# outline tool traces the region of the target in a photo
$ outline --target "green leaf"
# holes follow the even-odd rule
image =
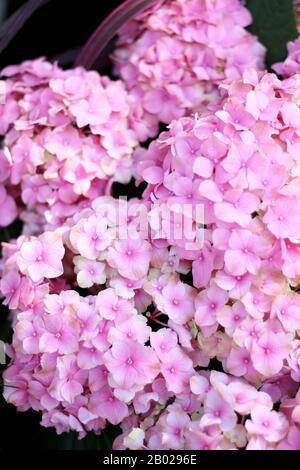
[[[264,44],[267,49],[266,63],[269,68],[273,64],[281,61],[285,59],[287,54],[287,42],[293,40],[298,36],[295,12],[293,4],[293,0],[247,0],[246,5],[253,17],[253,23],[249,28],[251,32],[258,36],[259,40]]]

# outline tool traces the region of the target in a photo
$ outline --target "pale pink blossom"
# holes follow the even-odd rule
[[[251,420],[247,421],[246,428],[249,434],[261,436],[269,442],[277,442],[285,436],[288,430],[288,423],[286,419],[282,413],[277,413],[276,411],[272,411],[265,406],[261,405],[256,405],[251,412]]]
[[[63,273],[62,259],[65,252],[61,238],[58,234],[54,233],[46,232],[39,237],[23,242],[20,249],[20,253],[18,259],[18,266],[23,273],[28,273],[29,277],[35,282],[41,281],[44,277],[53,278],[57,277]]]
[[[159,372],[159,362],[154,352],[150,348],[132,341],[116,341],[111,348],[104,356],[104,363],[113,377],[114,381],[122,388],[130,388],[133,384],[140,385],[144,385],[151,382]]]

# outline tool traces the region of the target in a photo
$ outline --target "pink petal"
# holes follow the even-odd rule
[[[46,333],[41,336],[39,345],[41,353],[42,352],[52,353],[57,351],[59,347],[59,343],[58,338],[57,338],[53,335],[50,333]]]
[[[214,167],[213,163],[208,159],[204,157],[198,157],[195,161],[193,167],[193,169],[194,173],[205,178],[209,178],[212,175]]]

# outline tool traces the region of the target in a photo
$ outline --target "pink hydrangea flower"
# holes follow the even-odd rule
[[[194,295],[194,291],[188,286],[182,283],[178,282],[171,284],[171,283],[163,288],[161,294],[162,294],[161,299],[158,304],[162,312],[166,313],[171,320],[178,324],[184,324],[188,321],[193,318],[195,310],[194,302],[193,299]]]
[[[1,163],[0,190],[0,225],[5,226],[10,224],[20,212],[25,223],[24,233],[40,233],[44,229],[59,227],[70,215],[75,214],[79,207],[89,205],[94,198],[109,192],[113,181],[128,183],[132,175],[133,165],[132,157],[139,140],[144,140],[153,135],[153,126],[150,118],[149,123],[145,122],[141,139],[132,119],[139,106],[120,81],[112,81],[107,77],[102,77],[96,72],[87,72],[82,67],[65,71],[41,58],[11,67],[7,67],[1,71],[1,76],[7,79],[0,81],[0,113],[1,120],[0,133],[4,138],[1,154]],[[30,220],[34,213],[35,225]]]
[[[252,361],[254,366],[259,372],[268,377],[273,375],[279,372],[283,365],[283,360],[287,355],[290,348],[290,340],[289,336],[283,333],[276,333],[267,331],[262,333],[258,339],[252,344],[251,355]]]
[[[81,438],[89,431],[99,433],[108,423],[120,424],[121,431],[113,448],[220,450],[298,448],[300,355],[298,332],[299,236],[297,232],[299,172],[297,161],[299,125],[297,77],[283,81],[271,74],[259,74],[252,68],[238,80],[223,82],[219,105],[204,114],[177,120],[148,148],[137,151],[134,171],[139,182],[145,177],[147,186],[141,200],[119,201],[108,196],[98,197],[94,184],[85,187],[89,156],[73,168],[67,142],[64,155],[60,140],[56,148],[69,180],[76,172],[78,186],[58,188],[64,206],[56,206],[58,221],[61,208],[69,219],[60,227],[37,237],[23,235],[13,242],[3,244],[0,291],[13,319],[13,340],[7,351],[11,361],[4,374],[5,398],[22,412],[31,408],[42,413],[42,425],[55,427],[58,432],[76,431]],[[54,92],[59,92],[65,101],[88,100],[90,89],[79,71],[69,82],[60,77],[50,83]],[[46,122],[63,132],[68,125],[58,101],[51,94],[51,116],[46,115]],[[49,196],[39,178],[35,178],[36,192],[26,184],[26,197],[34,204]],[[17,161],[28,146],[24,138],[5,158],[16,155],[15,179],[22,175],[24,161]],[[48,68],[36,63],[39,75],[33,74],[31,61],[21,69],[30,80],[47,81]],[[188,228],[177,240],[173,233],[182,226],[174,216],[182,214],[182,204],[189,204]],[[37,93],[34,118],[42,127],[45,120],[44,97]],[[123,109],[122,96],[118,99],[115,86],[108,94],[109,104],[103,109]],[[161,213],[164,224],[171,213],[170,227],[174,232],[155,230],[153,216]],[[61,173],[47,153],[47,178],[52,174],[56,182]],[[190,235],[199,224],[201,229],[202,246],[189,245]],[[91,204],[77,204],[76,191],[90,192]],[[78,152],[77,130],[65,136]],[[98,136],[103,124],[91,123],[92,141]],[[53,144],[52,129],[44,129],[45,139]],[[204,219],[199,223],[197,205],[204,207]],[[100,77],[92,72],[87,78],[94,85]],[[95,108],[80,117],[94,120]],[[291,217],[283,212],[284,202],[291,207]],[[97,172],[97,159],[92,161],[93,172]],[[118,151],[106,141],[112,155]],[[21,125],[29,131],[31,125],[22,121]],[[7,178],[7,168],[4,164],[3,175]],[[34,160],[40,158],[36,147]]]
[[[160,121],[168,124],[174,119],[206,107],[208,103],[217,101],[218,97],[217,85],[224,79],[237,79],[245,69],[252,67],[263,69],[263,62],[264,49],[258,41],[246,31],[245,27],[251,23],[250,13],[236,0],[231,0],[225,4],[222,0],[200,4],[191,0],[164,0],[150,8],[127,24],[120,33],[113,57],[116,72],[125,82],[134,95],[138,97],[142,109],[136,124],[137,129],[141,118],[148,120],[149,115],[155,118],[156,123]]]
[[[210,426],[215,424],[219,424],[220,428],[224,431],[228,431],[234,427],[236,423],[237,419],[236,415],[229,404],[217,393],[213,390],[208,392],[208,393],[205,399],[205,404],[204,409],[205,413],[201,421],[203,426]]]
[[[125,240],[115,241],[113,245],[108,252],[108,263],[119,272],[121,276],[134,280],[142,279],[148,271],[151,254],[150,246],[148,242],[140,239],[136,240],[130,238]]]
[[[125,299],[119,297],[112,288],[101,291],[97,296],[96,305],[102,317],[108,320],[114,320],[117,318],[122,321],[127,319],[136,313],[133,304],[129,301]]]
[[[75,270],[77,277],[77,281],[79,286],[83,288],[87,288],[91,287],[95,284],[104,284],[106,280],[105,269],[105,265],[100,262],[87,260],[84,258],[79,256],[74,258]]]
[[[144,385],[153,381],[159,371],[159,363],[155,354],[149,347],[146,347],[135,342],[125,341],[116,341],[111,348],[104,356],[104,362],[113,377],[114,382],[121,388],[130,388],[133,384],[138,385]]]
[[[37,282],[41,281],[44,277],[53,278],[57,277],[63,273],[62,259],[65,252],[61,238],[57,233],[46,232],[39,237],[35,239],[28,240],[23,242],[20,249],[20,253],[18,259],[18,265],[21,271],[28,274],[32,281]]]
[[[78,342],[76,332],[69,328],[68,322],[66,318],[61,318],[61,315],[55,314],[50,314],[43,317],[44,326],[44,330],[40,337],[40,341],[39,345],[41,352],[46,353],[53,353],[58,352],[64,354],[69,354],[78,351]]]
[[[224,305],[227,301],[228,297],[226,292],[216,286],[213,285],[206,290],[199,293],[197,297],[195,302],[196,306],[195,319],[196,324],[200,326],[205,333],[207,327],[212,327],[217,326],[216,314]]]
[[[115,425],[120,423],[128,416],[129,412],[127,405],[123,402],[119,400],[114,396],[113,391],[110,387],[106,385],[98,391],[92,394],[89,403],[89,408],[92,413],[102,418],[107,419],[111,423]]]
[[[166,381],[168,389],[175,393],[181,393],[188,389],[189,380],[192,374],[192,362],[190,358],[185,354],[181,352],[178,346],[176,348],[172,348],[170,352],[166,356],[165,360],[161,366],[161,372]]]
[[[11,270],[7,272],[7,273],[0,281],[0,289],[2,294],[5,298],[4,305],[8,305],[10,309],[15,309],[18,307],[20,299],[22,287],[22,280],[17,270]]]
[[[287,432],[288,428],[288,423],[285,417],[280,413],[271,410],[267,407],[262,405],[256,405],[251,413],[251,420],[247,421],[246,426],[247,431],[251,434],[262,436],[266,440],[270,442],[277,442],[285,436]]]

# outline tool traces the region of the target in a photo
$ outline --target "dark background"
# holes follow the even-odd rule
[[[0,69],[6,65],[12,64],[42,56],[52,59],[71,49],[80,48],[110,11],[120,4],[122,0],[51,0],[51,2],[38,10],[34,14],[6,49],[0,56]],[[17,413],[15,407],[6,404],[1,394],[1,372],[0,375],[0,449],[17,451],[21,450],[88,449],[109,449],[118,431],[116,427],[110,427],[105,430],[100,437],[91,435],[79,442],[74,432],[58,437],[54,430],[42,428],[39,424],[40,418],[38,413],[31,411],[23,413]],[[258,35],[263,44],[267,47],[267,65],[281,61],[286,57],[286,43],[297,36],[295,17],[292,0],[246,0],[246,4],[252,13],[254,20],[251,31]],[[0,304],[0,338],[10,343],[10,324],[7,318],[7,310]],[[4,241],[17,236],[20,232],[20,228],[15,223],[13,230],[2,230],[0,234],[0,241]],[[12,14],[26,0],[8,0],[8,15]],[[130,195],[130,191],[138,191],[130,184],[128,188],[116,187],[115,197],[121,194]],[[218,370],[218,364],[211,364],[212,368]],[[106,73],[109,69],[101,70]]]
[[[0,56],[0,68],[5,66],[41,56],[45,56],[50,59],[59,55],[63,52],[82,46],[105,17],[117,6],[123,1],[119,0],[84,0],[80,1],[66,0],[53,0],[36,11],[6,49]],[[109,449],[115,436],[119,433],[118,428],[107,428],[101,437],[91,435],[79,442],[75,433],[69,433],[58,437],[53,429],[45,429],[40,426],[40,415],[36,412],[30,411],[23,413],[17,412],[14,406],[6,404],[0,392],[0,450],[31,450],[35,449],[50,450],[72,450]],[[0,310],[0,321],[1,339],[9,340],[10,325],[3,307]],[[25,2],[21,0],[9,0],[8,4],[7,17]]]
[[[34,14],[28,21],[0,57],[0,69],[4,66],[41,56],[45,56],[51,58],[56,56],[65,51],[79,47],[83,45],[102,20],[116,7],[123,2],[120,0],[51,0],[50,2],[39,9]],[[8,16],[12,13],[26,1],[23,0],[8,0]]]

